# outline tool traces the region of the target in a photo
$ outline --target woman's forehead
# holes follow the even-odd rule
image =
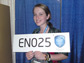
[[[45,12],[42,8],[38,7],[35,7],[34,10],[34,12]]]

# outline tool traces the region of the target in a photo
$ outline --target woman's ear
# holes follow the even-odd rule
[[[48,14],[47,19],[47,21],[50,17],[50,14]]]

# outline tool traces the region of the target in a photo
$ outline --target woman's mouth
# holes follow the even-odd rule
[[[36,20],[36,23],[40,23],[42,21],[40,20]]]

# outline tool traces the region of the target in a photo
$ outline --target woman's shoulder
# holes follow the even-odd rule
[[[33,33],[39,33],[39,30],[41,29],[37,28],[35,29],[34,29]]]
[[[49,33],[51,33],[62,32],[60,30],[53,27],[51,29],[50,27]]]

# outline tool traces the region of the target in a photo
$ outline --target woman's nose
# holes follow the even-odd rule
[[[39,19],[39,16],[36,16],[36,19]]]

